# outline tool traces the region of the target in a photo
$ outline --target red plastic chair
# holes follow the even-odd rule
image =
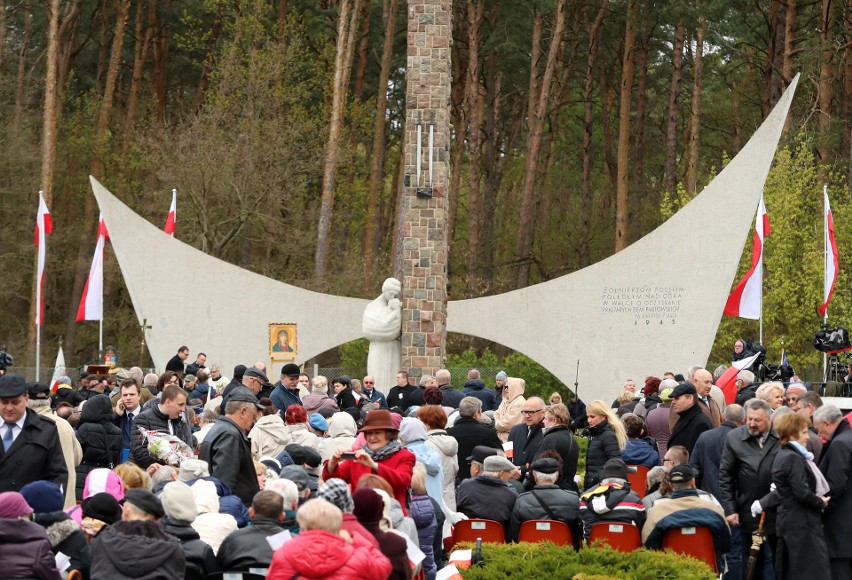
[[[457,544],[463,542],[474,542],[480,537],[484,543],[497,543],[501,544],[505,543],[505,530],[502,524],[492,520],[476,519],[460,520],[454,527],[451,545],[447,549],[449,550]]]
[[[671,529],[666,532],[662,545],[663,549],[671,549],[680,554],[688,555],[705,562],[718,574],[715,547],[713,536],[709,528],[703,527],[685,527]]]
[[[634,551],[642,546],[641,536],[639,528],[630,523],[599,522],[593,525],[590,535],[589,544],[599,540],[608,545],[614,549],[625,553]]]
[[[573,545],[573,538],[571,530],[569,526],[563,522],[552,520],[529,520],[522,523],[519,534],[519,542],[539,543],[540,542],[549,541],[562,546],[569,546]]]
[[[638,494],[641,497],[645,497],[647,490],[647,475],[650,470],[648,467],[641,465],[629,465],[628,467],[636,468],[636,473],[628,472],[628,479],[631,490]]]

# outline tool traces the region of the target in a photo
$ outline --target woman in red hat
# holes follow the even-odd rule
[[[366,444],[354,451],[354,459],[344,459],[344,449],[338,449],[329,459],[323,469],[322,479],[326,481],[334,476],[347,482],[353,491],[360,477],[372,473],[384,478],[392,487],[395,496],[407,516],[406,498],[416,460],[415,456],[401,445],[398,439],[399,430],[394,424],[390,413],[387,409],[370,410],[360,432],[364,434]]]

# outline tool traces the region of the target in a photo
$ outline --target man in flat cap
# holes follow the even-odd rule
[[[283,417],[288,407],[292,405],[303,405],[301,398],[299,396],[299,379],[301,372],[297,364],[291,363],[287,363],[282,367],[281,374],[281,379],[272,392],[270,398],[273,404]]]
[[[0,492],[18,491],[25,485],[36,480],[45,480],[57,484],[63,491],[67,489],[68,472],[56,424],[27,407],[29,397],[25,378],[18,374],[8,374],[0,376],[0,451]]]
[[[186,565],[184,550],[177,538],[165,532],[159,520],[165,513],[159,499],[149,491],[139,488],[126,490],[123,519],[103,529],[91,540],[92,557],[91,578],[184,578]]]
[[[507,531],[518,492],[508,485],[508,481],[516,469],[515,465],[505,457],[500,455],[494,455],[485,458],[483,464],[483,473],[477,477],[464,480],[459,486],[457,494],[457,510],[471,518],[487,519],[501,522]]]
[[[722,508],[715,503],[699,495],[695,482],[696,470],[687,464],[673,466],[669,474],[669,479],[673,492],[670,500],[657,502],[647,513],[647,518],[642,529],[642,540],[647,548],[662,549],[663,539],[667,531],[674,528],[703,527],[709,528],[713,534],[719,569],[724,569],[722,555],[731,549],[731,539],[730,530]]]
[[[671,395],[672,399],[671,412],[677,414],[679,418],[672,429],[668,444],[668,448],[678,445],[682,445],[691,453],[700,434],[713,428],[712,420],[702,410],[698,403],[698,395],[695,386],[687,382],[677,385]]]
[[[513,509],[509,532],[509,536],[513,541],[517,541],[520,528],[522,523],[529,520],[553,520],[562,522],[570,526],[573,537],[575,548],[579,549],[582,533],[582,525],[579,513],[579,498],[576,492],[560,489],[556,484],[559,478],[560,463],[554,458],[540,458],[531,463],[530,470],[535,482],[534,489],[519,495]]]
[[[210,475],[220,480],[230,487],[234,495],[238,496],[245,506],[249,506],[255,494],[260,491],[251,451],[251,446],[247,435],[255,423],[259,410],[263,410],[256,397],[247,387],[239,386],[232,390],[224,407],[224,414],[209,431],[200,447],[199,459],[207,462],[210,468]]]

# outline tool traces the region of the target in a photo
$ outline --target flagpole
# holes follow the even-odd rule
[[[35,381],[38,382],[40,377],[40,325],[37,325],[36,350],[36,362],[35,377]]]
[[[824,184],[824,289],[827,282],[828,272],[829,246],[828,216],[829,206],[828,208],[827,188],[827,184]],[[824,352],[823,357],[823,374],[824,380],[827,380],[827,353]],[[828,308],[826,304],[824,315],[824,324],[828,324]]]
[[[103,349],[103,313],[99,322],[99,357],[101,353],[102,355]]]

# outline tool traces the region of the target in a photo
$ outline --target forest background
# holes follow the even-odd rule
[[[95,242],[97,210],[87,177],[91,173],[139,213],[159,226],[165,221],[173,187],[178,191],[177,238],[207,253],[269,277],[314,290],[367,298],[375,296],[383,278],[396,272],[398,194],[401,189],[400,139],[404,122],[407,3],[392,0],[17,0],[0,3],[0,267],[0,345],[7,345],[18,366],[34,365],[34,226],[38,189],[44,190],[56,232],[49,238],[41,364],[49,365],[61,338],[69,367],[97,358],[97,322],[74,323]],[[764,194],[773,231],[766,241],[764,284],[764,338],[770,361],[779,362],[782,338],[792,363],[812,381],[822,359],[810,343],[821,321],[823,238],[822,188],[828,184],[840,253],[840,277],[829,312],[831,323],[849,324],[852,241],[852,5],[830,0],[760,0],[750,3],[715,0],[472,0],[453,2],[451,180],[449,298],[456,299],[503,292],[569,273],[605,258],[654,229],[694,196],[747,141],[797,72],[803,75]],[[126,365],[139,364],[140,331],[115,258],[106,244],[104,342],[118,348]],[[757,338],[758,322],[723,317],[709,366],[729,361],[735,337]],[[472,362],[482,353],[498,362],[511,352],[497,344],[451,334],[449,350]],[[216,278],[196,279],[198,297],[216,288]],[[695,223],[695,235],[714,237],[714,223]],[[750,236],[737,275],[747,270],[751,252]],[[178,263],[161,276],[184,276]],[[320,357],[320,363],[340,359],[337,351]]]

